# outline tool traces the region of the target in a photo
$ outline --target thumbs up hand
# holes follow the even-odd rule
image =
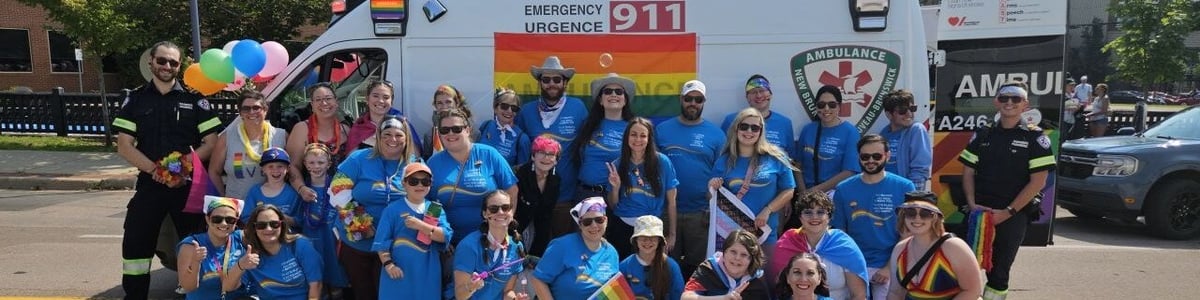
[[[193,247],[193,253],[192,257],[194,261],[198,262],[202,262],[207,256],[207,248],[200,245],[198,243],[196,240],[191,240],[191,244]]]
[[[259,265],[260,259],[259,255],[253,251],[253,248],[251,244],[246,244],[246,253],[239,259],[238,264],[239,267],[245,270],[249,270],[254,269]]]

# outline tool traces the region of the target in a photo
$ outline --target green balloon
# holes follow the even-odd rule
[[[222,83],[231,83],[234,79],[234,67],[230,56],[221,49],[209,49],[202,53],[200,61],[201,70],[205,76],[214,81]]]

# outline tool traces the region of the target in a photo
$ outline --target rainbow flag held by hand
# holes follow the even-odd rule
[[[215,185],[209,179],[207,172],[203,163],[198,155],[194,155],[195,151],[192,149],[191,161],[193,168],[191,176],[192,180],[192,184],[190,187],[188,197],[185,203],[184,212],[193,213],[203,213],[204,196],[221,196]]]
[[[697,61],[696,34],[549,34],[495,33],[494,86],[512,88],[525,101],[533,101],[540,96],[539,84],[530,73],[531,66],[540,66],[548,56],[558,56],[565,68],[574,68],[576,73],[566,87],[565,94],[584,100],[588,105],[592,102],[590,82],[613,72],[631,79],[638,85],[631,106],[635,115],[659,119],[679,115],[679,94],[684,83],[689,80],[696,79]]]
[[[991,212],[984,210],[977,210],[971,212],[967,222],[968,228],[967,244],[972,248],[973,253],[980,264],[980,268],[986,271],[990,271],[993,266],[992,259],[993,255],[992,251],[996,230],[992,223],[993,222]]]
[[[636,299],[631,287],[622,273],[618,272],[594,293],[587,300],[632,300]]]

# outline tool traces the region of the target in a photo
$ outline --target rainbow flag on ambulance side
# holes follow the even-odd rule
[[[635,296],[630,285],[622,273],[618,272],[594,293],[587,300],[634,300]]]
[[[631,104],[635,115],[653,118],[673,117],[679,114],[679,93],[683,83],[696,78],[697,62],[696,34],[547,34],[495,33],[495,50],[494,80],[495,86],[511,88],[525,101],[532,101],[540,96],[539,84],[530,73],[531,66],[540,66],[547,56],[558,56],[565,67],[576,69],[576,73],[566,88],[566,94],[591,103],[590,81],[613,72],[632,79],[637,85],[637,92]]]

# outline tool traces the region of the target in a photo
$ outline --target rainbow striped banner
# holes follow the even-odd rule
[[[623,274],[618,272],[611,278],[593,294],[587,300],[632,300],[636,299],[631,287]]]
[[[566,88],[566,94],[591,103],[590,82],[613,72],[636,81],[637,90],[631,107],[636,115],[646,117],[668,117],[679,115],[679,93],[683,83],[696,78],[697,60],[696,34],[545,34],[495,33],[495,48],[494,82],[496,87],[507,87],[516,91],[524,101],[535,101],[540,95],[539,85],[530,72],[531,66],[540,66],[547,56],[558,56],[566,68],[576,68],[576,73]]]
[[[401,20],[405,18],[406,14],[406,9],[405,0],[370,0],[371,16],[372,20]]]

